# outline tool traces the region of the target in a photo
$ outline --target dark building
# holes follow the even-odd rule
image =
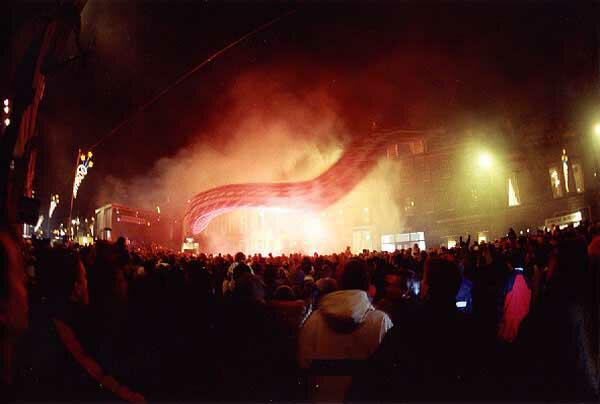
[[[503,236],[511,226],[518,232],[534,231],[541,227],[562,226],[598,217],[596,169],[593,157],[597,139],[588,136],[566,133],[552,138],[531,135],[522,137],[515,142],[500,136],[501,142],[474,136],[464,136],[457,139],[447,134],[429,135],[424,139],[425,152],[414,155],[407,150],[403,153],[388,153],[388,158],[394,159],[400,182],[397,199],[404,219],[402,228],[397,232],[403,234],[423,232],[427,246],[450,245],[469,234],[476,240],[489,240]],[[391,239],[389,235],[381,234],[385,241]],[[393,143],[389,149],[396,150],[397,146]]]

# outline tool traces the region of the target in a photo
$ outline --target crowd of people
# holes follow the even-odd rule
[[[421,250],[417,247],[393,252],[366,251],[357,255],[348,251],[329,255],[189,255],[157,250],[130,250],[122,238],[115,243],[98,242],[92,246],[52,245],[45,239],[26,243],[6,231],[0,233],[1,281],[0,285],[1,395],[20,402],[54,402],[253,401],[380,402],[447,401],[547,401],[592,402],[599,398],[599,316],[600,224],[583,223],[576,228],[556,229],[519,236],[511,229],[507,237],[488,243],[472,242],[469,237],[452,248]]]

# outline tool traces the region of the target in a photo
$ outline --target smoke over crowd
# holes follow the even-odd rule
[[[188,200],[197,193],[220,185],[253,182],[290,182],[308,180],[318,176],[335,162],[352,136],[365,136],[369,133],[352,134],[339,113],[339,105],[320,87],[297,90],[288,88],[283,80],[273,80],[263,72],[255,71],[238,78],[220,102],[229,107],[219,113],[218,123],[207,133],[198,133],[195,137],[199,140],[181,149],[174,156],[162,158],[154,163],[147,174],[127,180],[109,176],[98,191],[97,205],[114,202],[150,210],[160,206],[162,211],[182,218]],[[333,212],[345,206],[378,208],[394,213],[399,211],[392,190],[394,185],[385,162],[381,162],[360,185],[329,210]],[[350,231],[343,236],[332,234],[338,227],[334,226],[335,215],[318,212],[309,218],[293,212],[286,212],[288,228],[297,230],[286,232],[291,239],[307,239],[307,232],[321,232],[324,239],[333,240],[340,239],[340,244],[347,245]],[[297,225],[305,222],[313,223],[309,227]],[[288,223],[294,218],[300,222],[295,225]],[[387,217],[397,224],[399,217],[391,218]]]
[[[154,210],[159,205],[162,212],[181,218],[188,199],[199,192],[230,183],[299,181],[314,178],[335,162],[351,139],[369,134],[374,122],[379,128],[430,129],[445,128],[449,136],[461,136],[468,132],[502,134],[495,139],[500,144],[512,133],[516,137],[529,127],[553,130],[561,125],[556,111],[565,98],[553,88],[562,78],[559,73],[564,64],[579,66],[589,59],[583,47],[578,61],[558,58],[564,34],[578,24],[542,7],[533,11],[541,17],[515,30],[498,30],[528,16],[531,11],[447,5],[435,13],[413,4],[347,6],[331,5],[307,6],[217,58],[94,150],[97,162],[74,206],[74,215],[86,214],[109,202]],[[47,130],[53,159],[46,171],[51,174],[40,183],[39,194],[68,193],[71,187],[73,160],[76,150],[94,144],[145,102],[217,50],[268,21],[287,12],[287,8],[176,2],[162,3],[138,1],[117,4],[90,0],[82,17],[82,43],[93,46],[92,57],[80,70],[69,68],[49,80],[44,113],[52,118]],[[383,160],[370,176],[340,203],[376,208],[396,216],[389,223],[401,223],[400,203],[395,200],[396,179]],[[547,39],[548,46],[538,47],[538,38],[550,32],[561,32]],[[68,218],[68,205],[59,206],[56,217]],[[557,60],[550,67],[544,64],[546,60]],[[61,187],[50,183],[60,177]]]

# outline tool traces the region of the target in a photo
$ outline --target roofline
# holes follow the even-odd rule
[[[140,212],[144,214],[155,215],[160,215],[152,210],[149,210],[127,206],[120,204],[113,203],[109,203],[95,210],[96,214],[103,210],[110,208],[133,210]]]

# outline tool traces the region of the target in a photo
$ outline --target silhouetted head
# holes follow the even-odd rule
[[[88,304],[89,302],[86,271],[76,251],[63,248],[54,248],[46,251],[40,258],[39,280],[40,290],[49,303],[61,304]]]
[[[455,298],[461,285],[461,275],[458,267],[455,263],[443,259],[435,258],[427,261],[425,265],[421,289],[423,298],[429,301],[443,303],[450,303],[454,304]]]
[[[236,281],[236,286],[234,292],[234,297],[239,300],[249,301],[254,302],[261,302],[261,303],[265,301],[265,289],[263,283],[255,276],[249,273],[243,273]]]
[[[356,289],[366,291],[369,289],[370,281],[365,262],[357,259],[352,259],[345,264],[341,280],[342,284],[342,288],[347,290],[352,289]]]
[[[251,274],[252,272],[249,266],[242,262],[235,266],[233,270],[233,280],[237,281],[242,275],[247,274]]]
[[[275,300],[291,301],[296,300],[296,296],[293,290],[290,286],[284,285],[282,285],[276,288],[273,298]]]
[[[239,252],[237,253],[236,253],[234,258],[235,262],[241,263],[245,261],[246,259],[245,253]]]
[[[404,270],[397,270],[389,272],[385,276],[385,296],[392,300],[398,300],[402,298],[407,292],[409,288],[409,273]]]

